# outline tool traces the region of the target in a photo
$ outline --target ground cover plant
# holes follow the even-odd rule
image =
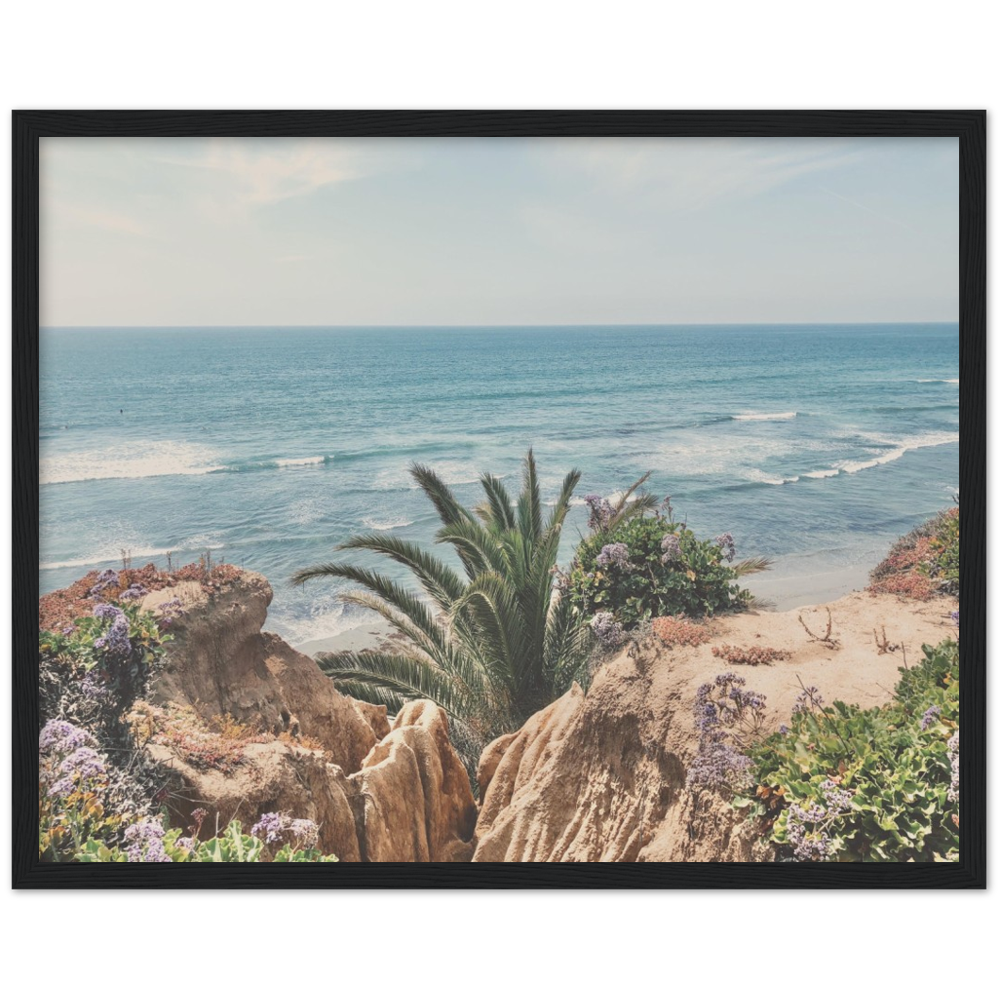
[[[878,594],[892,594],[917,600],[926,600],[938,593],[958,595],[960,519],[959,507],[955,506],[939,514],[901,538],[893,545],[887,556],[870,574],[869,591]]]

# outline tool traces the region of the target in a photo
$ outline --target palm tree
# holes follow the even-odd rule
[[[434,505],[442,524],[435,541],[449,545],[456,551],[464,576],[415,544],[383,532],[356,536],[337,547],[341,550],[369,552],[384,556],[410,571],[421,588],[421,595],[370,569],[348,562],[331,562],[302,570],[292,578],[296,584],[324,576],[347,580],[363,588],[341,595],[344,601],[376,611],[405,639],[384,650],[334,653],[318,661],[342,693],[398,711],[407,700],[429,698],[446,710],[465,732],[473,746],[520,727],[528,717],[563,694],[577,678],[581,679],[593,641],[588,623],[553,588],[561,530],[581,474],[574,469],[565,478],[554,507],[544,519],[534,455],[529,451],[524,462],[522,491],[514,504],[500,479],[487,473],[479,478],[486,500],[470,512],[432,470],[416,463],[410,473]]]

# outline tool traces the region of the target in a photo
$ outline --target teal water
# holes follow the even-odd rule
[[[533,445],[549,498],[572,466],[584,472],[577,494],[614,492],[650,469],[652,491],[672,496],[675,509],[699,534],[735,533],[740,555],[769,554],[777,566],[753,586],[790,607],[800,593],[816,600],[816,579],[862,579],[896,537],[947,504],[958,485],[958,324],[869,326],[725,326],[492,328],[266,328],[44,329],[41,335],[41,590],[64,586],[90,569],[120,564],[120,550],[130,550],[133,563],[190,561],[202,553],[265,573],[276,590],[267,625],[295,643],[325,637],[361,623],[360,613],[338,603],[334,583],[295,588],[287,582],[295,569],[334,557],[334,546],[354,533],[378,528],[430,545],[436,524],[429,502],[412,485],[406,469],[414,460],[438,469],[464,502],[476,502],[476,474],[486,470],[506,477],[515,491],[521,457]],[[560,557],[567,561],[586,523],[586,508],[572,510]]]

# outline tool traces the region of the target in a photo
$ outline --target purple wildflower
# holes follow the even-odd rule
[[[596,494],[589,494],[584,497],[584,501],[590,509],[588,524],[591,530],[602,530],[608,527],[612,518],[614,517],[615,511],[610,501]]]
[[[148,590],[142,585],[138,583],[134,583],[119,595],[119,600],[139,600],[147,594]]]
[[[730,564],[734,559],[736,554],[736,548],[733,536],[730,532],[725,532],[716,538],[716,543],[722,549],[722,553]]]
[[[940,717],[941,710],[940,706],[935,705],[931,705],[924,713],[921,724],[921,731],[925,731],[934,723],[936,719]]]
[[[806,808],[795,803],[790,806],[787,821],[788,840],[794,851],[794,860],[800,862],[833,860],[836,852],[836,846],[829,832],[837,819],[853,809],[853,793],[828,779],[819,786],[825,798],[825,803],[816,802]]]
[[[66,797],[86,785],[92,785],[106,778],[107,772],[104,759],[92,746],[81,746],[60,762],[56,770],[58,778],[49,788],[50,795],[54,797]]]
[[[319,828],[315,822],[307,819],[293,819],[288,825],[288,832],[293,842],[297,848],[306,849],[314,848],[318,842],[319,834]]]
[[[157,607],[161,614],[160,625],[169,626],[173,624],[175,618],[182,616],[184,613],[183,606],[180,600],[175,597],[169,601],[162,603]]]
[[[96,597],[109,587],[117,587],[119,584],[119,578],[117,572],[111,569],[103,571],[98,577],[95,584],[89,592],[89,596]]]
[[[681,551],[680,542],[678,536],[669,532],[663,538],[661,542],[661,547],[662,555],[660,560],[662,565],[666,565],[681,558]]]
[[[278,840],[285,828],[287,818],[280,813],[266,813],[261,815],[259,821],[251,828],[251,835],[265,841],[267,843],[272,843]]]
[[[120,608],[109,604],[97,604],[94,609],[94,617],[111,622],[108,632],[94,642],[94,649],[104,650],[116,657],[124,659],[130,656],[132,652],[131,642],[129,636],[129,624],[127,616]]]
[[[823,699],[818,690],[815,686],[811,686],[802,690],[798,696],[792,710],[794,714],[805,713],[814,709],[820,709],[823,704]]]
[[[720,790],[739,788],[747,784],[752,774],[752,760],[727,743],[712,742],[699,752],[687,773],[687,783],[689,787],[701,787]]]
[[[783,724],[778,727],[778,733],[783,736],[789,734],[789,728],[787,725]]]
[[[959,626],[959,610],[956,610],[952,612],[951,611],[950,616],[953,621],[954,625],[958,630]]]
[[[629,551],[627,545],[620,543],[611,543],[603,547],[596,560],[597,565],[606,567],[612,565],[620,568],[624,568],[628,567]]]
[[[591,628],[602,645],[609,648],[616,648],[622,644],[624,633],[622,626],[610,612],[598,612],[591,621]]]
[[[39,737],[39,754],[54,754],[65,755],[81,747],[95,745],[94,738],[87,732],[63,720],[50,720],[41,731]]]
[[[752,760],[733,743],[738,731],[745,733],[757,731],[763,722],[766,703],[766,697],[742,687],[746,680],[733,672],[717,675],[714,683],[704,683],[697,691],[694,711],[696,728],[699,734],[699,750],[687,774],[687,787],[724,791],[737,789],[747,784],[752,776]]]
[[[106,680],[98,670],[90,670],[80,682],[80,692],[89,700],[97,702],[106,702],[110,700],[112,692]]]
[[[70,625],[62,629],[62,634],[65,636],[71,635],[75,630],[75,626]]]
[[[160,863],[173,861],[165,852],[163,841],[165,834],[161,824],[158,820],[147,819],[128,827],[125,832],[126,853],[130,862],[155,862]]]

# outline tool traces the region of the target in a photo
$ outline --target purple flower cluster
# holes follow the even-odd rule
[[[314,822],[307,819],[292,819],[288,827],[288,833],[296,848],[309,849],[316,847],[319,837],[319,826]]]
[[[149,591],[141,584],[137,583],[133,583],[119,595],[119,600],[138,600],[145,596]]]
[[[125,849],[129,862],[147,862],[162,863],[173,861],[165,852],[163,841],[165,834],[160,821],[148,818],[128,827],[125,832]]]
[[[787,823],[788,840],[794,851],[794,860],[801,862],[814,861],[830,861],[834,857],[836,846],[830,835],[830,829],[837,819],[853,809],[853,793],[839,786],[831,780],[825,780],[820,787],[824,795],[825,803],[815,803],[807,808],[794,804],[790,805]]]
[[[285,828],[286,817],[279,813],[263,813],[251,830],[251,835],[268,843],[274,843],[279,839]]]
[[[616,648],[621,645],[624,638],[624,631],[621,623],[617,621],[611,612],[598,612],[591,620],[591,628],[599,642],[607,648]]]
[[[590,509],[588,524],[591,529],[595,531],[607,528],[616,511],[609,500],[596,494],[589,494],[584,497],[584,501]]]
[[[103,591],[109,587],[115,587],[119,586],[119,577],[116,571],[109,569],[104,571],[98,576],[95,584],[89,592],[89,596],[94,597],[98,597]]]
[[[793,714],[805,713],[812,710],[820,710],[823,705],[823,699],[815,685],[802,689],[793,707]]]
[[[49,754],[66,755],[79,748],[87,746],[91,747],[95,746],[94,738],[86,731],[63,720],[49,720],[39,734],[39,752],[44,755]]]
[[[958,630],[959,626],[959,610],[956,610],[952,612],[951,611],[950,616],[953,621],[954,625]]]
[[[960,742],[959,730],[957,730],[948,741],[947,745],[948,751],[948,757],[951,769],[951,780],[947,799],[955,804],[959,804]]]
[[[94,642],[94,649],[105,650],[110,654],[121,659],[125,659],[131,655],[132,649],[129,633],[129,625],[128,618],[120,608],[109,604],[97,604],[93,612],[95,617],[111,623],[107,633]]]
[[[736,556],[736,548],[733,536],[730,532],[726,532],[714,539],[723,551],[723,555],[731,564]]]
[[[49,794],[53,797],[63,798],[76,791],[85,789],[103,781],[108,776],[104,758],[92,746],[80,746],[61,761],[56,769],[57,779],[49,787]]]
[[[926,731],[940,716],[941,710],[940,706],[935,705],[931,705],[926,711],[923,716],[921,724],[921,731]]]
[[[714,683],[703,684],[697,691],[694,711],[696,728],[699,735],[699,750],[687,774],[687,787],[725,791],[739,789],[751,780],[753,763],[732,741],[738,729],[756,729],[763,722],[766,705],[765,696],[743,688],[745,679],[732,672],[717,675]]]
[[[629,548],[623,543],[611,543],[603,547],[596,560],[597,565],[605,567],[611,566],[615,566],[619,568],[627,568],[629,565]]]
[[[169,626],[173,624],[175,618],[182,616],[184,613],[183,606],[180,600],[176,597],[159,605],[157,609],[161,612],[160,625]]]
[[[671,533],[665,535],[661,542],[661,547],[662,555],[660,560],[662,565],[666,565],[681,558],[681,552],[680,541],[677,535]]]
[[[251,834],[269,844],[285,839],[296,849],[309,849],[317,846],[319,835],[319,828],[315,822],[305,819],[292,819],[287,814],[273,812],[262,814],[257,824],[252,827]]]
[[[83,696],[92,702],[105,703],[111,700],[112,692],[106,680],[98,670],[90,670],[80,682],[80,691]]]

